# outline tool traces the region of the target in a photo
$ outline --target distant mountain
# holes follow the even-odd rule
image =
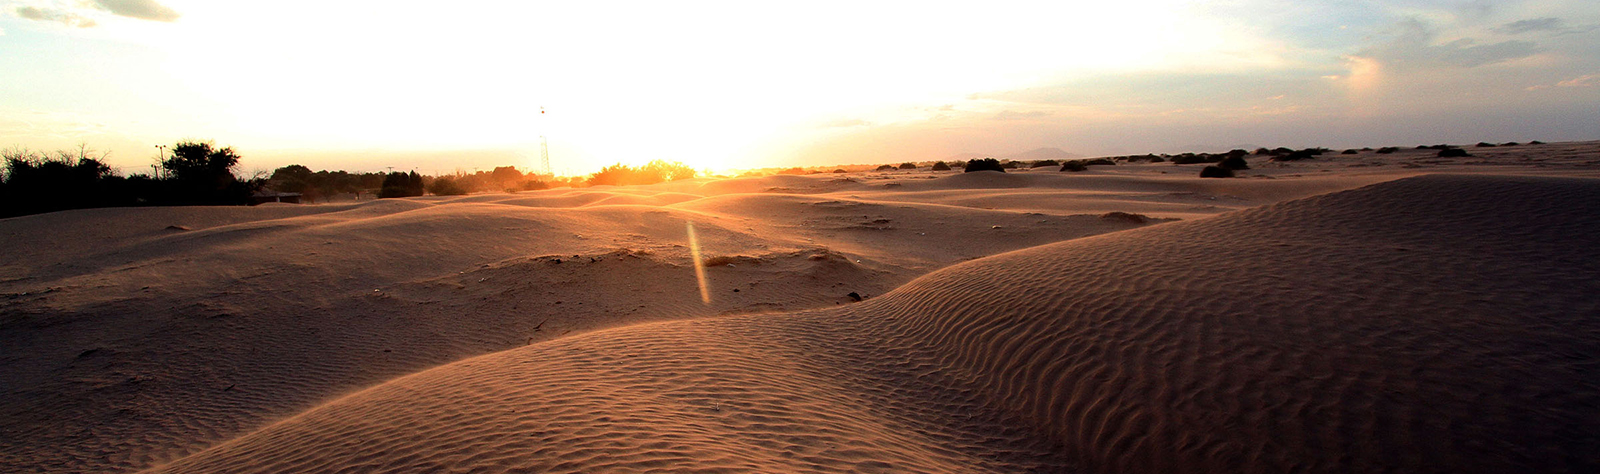
[[[1059,148],[1045,147],[1007,155],[1001,155],[978,153],[962,153],[945,157],[943,161],[965,161],[980,158],[991,157],[1008,160],[1019,161],[1057,160],[1082,158],[1083,155],[1068,152]]]

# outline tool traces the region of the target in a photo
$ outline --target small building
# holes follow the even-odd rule
[[[301,199],[302,193],[292,192],[280,192],[264,187],[252,194],[251,199],[251,205],[256,205],[269,202],[290,203],[299,204]]]

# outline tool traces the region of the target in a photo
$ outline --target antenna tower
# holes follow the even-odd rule
[[[541,163],[544,171],[552,176],[556,175],[550,163],[547,136],[541,135]],[[541,122],[543,122],[543,118],[545,114],[545,108],[541,105],[540,110]]]

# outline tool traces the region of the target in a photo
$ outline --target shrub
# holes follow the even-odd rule
[[[1359,153],[1359,151],[1355,149],[1347,149],[1340,153],[1346,155],[1354,155]]]
[[[1437,157],[1470,157],[1472,156],[1463,149],[1459,148],[1447,148],[1439,151]]]
[[[1231,170],[1217,166],[1207,166],[1202,169],[1199,176],[1203,178],[1229,178],[1234,177],[1234,172]]]
[[[914,170],[918,167],[913,163],[907,162],[899,165],[897,169],[904,170]]]
[[[1323,152],[1319,149],[1313,148],[1309,148],[1303,150],[1293,151],[1285,155],[1279,156],[1274,156],[1270,161],[1293,161],[1313,159],[1313,157],[1321,154]]]
[[[964,172],[989,171],[996,171],[1004,173],[1005,169],[998,160],[991,158],[983,158],[970,160],[965,165]]]
[[[1232,156],[1220,161],[1217,165],[1217,167],[1229,170],[1246,170],[1250,169],[1245,159],[1239,156]]]
[[[947,171],[951,170],[950,166],[943,161],[939,161],[932,165],[931,170],[936,171]]]
[[[447,196],[464,195],[468,193],[457,181],[454,177],[446,176],[442,176],[434,179],[427,187],[427,191],[435,195],[442,196]]]
[[[1391,154],[1400,150],[1398,147],[1383,147],[1378,149],[1377,149],[1375,153],[1380,154]]]
[[[1538,140],[1534,140],[1527,143],[1530,145],[1541,145],[1546,143]]]
[[[841,173],[847,173],[847,171],[843,169],[836,169],[831,172],[834,173],[838,174]]]
[[[1001,164],[1002,169],[1017,169],[1020,165],[1020,163],[1013,161],[1005,161]]]
[[[1083,164],[1087,166],[1104,165],[1110,165],[1114,166],[1116,164],[1113,160],[1106,158],[1095,158],[1093,159],[1083,160]]]
[[[1519,146],[1520,144],[1516,142],[1507,142],[1500,145],[1501,146]]]
[[[588,179],[589,185],[639,185],[659,183],[665,181],[693,178],[696,173],[693,169],[678,162],[669,162],[662,160],[654,160],[641,167],[635,168],[620,164],[611,165],[592,175]]]
[[[891,171],[897,169],[892,165],[884,164],[876,168],[875,171]]]
[[[1063,163],[1060,169],[1063,172],[1079,172],[1087,170],[1087,166],[1082,161],[1076,160],[1071,160]]]
[[[1492,143],[1484,142],[1480,142],[1475,145],[1478,147],[1495,147],[1498,146]]]
[[[123,178],[114,175],[109,167],[102,162],[105,154],[95,155],[86,147],[81,147],[76,153],[64,150],[56,152],[53,157],[19,148],[8,149],[3,152],[5,171],[4,179],[0,181],[0,217],[5,217],[70,209],[126,204],[130,197],[116,192],[114,182]]]
[[[1185,153],[1172,158],[1173,164],[1189,164],[1212,163],[1220,162],[1225,157],[1221,155],[1213,155],[1205,153],[1198,154],[1190,153]]]
[[[1036,168],[1054,166],[1058,166],[1061,164],[1053,160],[1042,160],[1034,162],[1030,166],[1030,168]]]

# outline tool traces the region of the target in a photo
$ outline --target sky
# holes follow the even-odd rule
[[[246,174],[298,163],[313,169],[471,171],[509,165],[536,171],[546,141],[554,173],[583,174],[613,163],[638,164],[661,158],[711,170],[935,160],[969,152],[1000,156],[1049,146],[1084,155],[1224,150],[1241,146],[1342,147],[1543,140],[1600,140],[1600,3],[1592,0],[1496,1],[1350,1],[884,2],[660,2],[414,1],[0,0],[0,147],[51,150],[88,145],[123,173],[147,172],[159,157],[156,146],[194,138],[238,149]]]

